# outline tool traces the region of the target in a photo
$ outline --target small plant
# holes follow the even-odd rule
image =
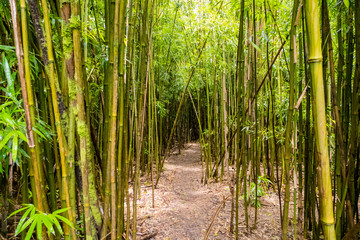
[[[267,195],[268,185],[273,183],[264,175],[262,176],[258,176],[257,184],[258,182],[257,190],[256,188],[256,184],[253,182],[250,183],[250,187],[248,192],[246,194],[246,200],[249,201],[249,196],[250,198],[252,207],[253,205],[254,207],[256,203],[257,207],[261,208],[261,203],[259,199],[263,196]],[[242,195],[242,198],[244,198],[244,195]],[[257,199],[256,197],[257,194]]]
[[[48,235],[52,234],[55,235],[54,225],[59,233],[63,236],[63,231],[61,226],[59,220],[63,222],[73,228],[74,227],[70,221],[66,218],[60,215],[60,214],[68,210],[66,208],[57,210],[50,214],[45,213],[38,210],[34,205],[30,204],[24,204],[24,207],[11,213],[8,217],[9,218],[17,213],[25,211],[20,220],[15,231],[15,236],[19,234],[23,231],[28,227],[27,233],[25,239],[25,240],[29,240],[33,234],[36,228],[37,239],[42,239],[42,230],[44,225],[47,230]]]

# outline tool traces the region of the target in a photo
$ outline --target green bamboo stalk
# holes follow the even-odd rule
[[[142,150],[143,137],[144,127],[145,113],[146,107],[148,79],[149,75],[149,40],[148,35],[149,31],[148,16],[148,8],[151,1],[145,0],[143,5],[141,7],[142,14],[141,19],[140,38],[141,46],[140,50],[139,65],[139,71],[140,87],[138,96],[137,107],[137,117],[135,117],[136,125],[136,153],[135,178],[133,194],[133,230],[132,228],[133,236],[133,240],[137,239],[136,238],[137,225],[137,200],[140,193],[140,161]]]
[[[28,143],[30,154],[30,164],[29,166],[30,172],[33,172],[33,176],[31,184],[34,192],[34,205],[41,211],[46,212],[48,207],[42,196],[44,189],[43,176],[40,171],[42,170],[39,166],[40,160],[40,156],[37,148],[37,144],[32,124],[35,120],[35,116],[32,116],[32,112],[30,108],[30,101],[33,101],[32,96],[32,89],[27,87],[31,87],[30,76],[30,65],[28,57],[28,46],[26,16],[26,10],[24,1],[21,3],[22,15],[22,26],[24,46],[24,52],[22,46],[21,34],[20,33],[19,18],[17,14],[16,1],[11,0],[10,5],[13,27],[15,46],[15,50],[18,62],[18,67],[24,107]],[[47,235],[43,234],[44,239],[47,239]],[[31,96],[28,96],[30,91]]]
[[[59,90],[59,86],[56,75],[55,70],[52,41],[51,26],[50,22],[49,13],[46,0],[41,0],[42,3],[44,22],[46,37],[46,42],[48,57],[48,64],[45,66],[46,70],[49,74],[49,78],[51,93],[52,102],[53,104],[54,116],[57,133],[59,145],[59,149],[62,175],[62,184],[64,192],[61,193],[65,196],[66,201],[66,205],[68,209],[68,215],[69,221],[73,223],[74,226],[76,226],[75,219],[74,208],[72,208],[69,194],[68,175],[66,160],[67,154],[68,156],[68,151],[61,123],[59,107],[58,95],[62,96],[61,95]],[[71,229],[71,235],[74,240],[76,238],[75,233],[75,229]]]
[[[111,182],[110,178],[111,172],[111,168],[109,160],[109,156],[110,122],[111,114],[110,114],[112,102],[112,93],[111,88],[113,79],[114,53],[114,27],[115,1],[106,0],[105,3],[105,43],[108,47],[108,60],[105,67],[104,86],[104,123],[102,139],[103,145],[102,144],[103,174],[104,207],[103,225],[101,231],[101,239],[108,235],[108,227],[110,224],[110,216],[111,188]]]
[[[251,75],[254,93],[253,94],[255,99],[254,103],[252,112],[253,112],[253,121],[255,124],[255,133],[253,137],[253,146],[254,150],[252,152],[253,156],[252,157],[253,179],[255,183],[255,208],[254,227],[255,230],[257,226],[258,206],[257,204],[258,200],[258,193],[257,195],[258,187],[259,160],[258,139],[258,98],[256,93],[258,88],[257,71],[257,49],[253,46],[252,51],[253,56],[252,57],[252,70]],[[256,46],[257,43],[257,36],[256,13],[256,0],[253,0],[252,6],[253,10],[252,14],[253,22],[253,37],[252,39]]]
[[[335,106],[334,98],[337,103],[341,104],[341,98],[343,77],[344,55],[343,39],[342,28],[342,4],[340,3],[338,7],[339,12],[337,18],[337,28],[339,29],[337,33],[338,49],[338,53],[337,76],[337,86],[336,84],[337,89],[335,99],[334,97],[333,102]],[[341,170],[343,169],[341,166],[341,160],[339,151],[337,151],[335,166],[336,184],[335,182],[336,190],[336,194],[340,200],[343,191],[342,180],[342,176]],[[339,217],[339,210],[341,205],[340,201],[336,201],[336,217],[337,221],[336,222],[337,226],[342,224],[343,218],[342,220],[341,214]],[[342,229],[336,226],[336,235],[337,239],[340,239],[342,235]],[[342,113],[342,109],[343,108],[339,107],[339,121],[336,121],[336,124],[340,123],[340,127],[343,126],[341,122],[342,118],[341,119]],[[340,144],[338,137],[340,137],[338,129],[336,132],[337,140],[336,144]],[[343,138],[343,136],[345,135],[341,134]]]
[[[132,140],[132,121],[129,121],[129,114],[130,110],[129,103],[129,94],[125,94],[125,100],[124,104],[125,110],[124,109],[125,114],[124,119],[124,156],[125,160],[124,177],[124,182],[125,186],[124,187],[126,203],[127,206],[126,211],[126,228],[124,229],[125,235],[125,239],[128,240],[130,231],[130,205],[129,186],[128,182],[129,180],[130,160],[131,156]],[[133,0],[129,0],[128,8],[130,9],[128,16],[127,34],[126,38],[128,39],[128,45],[126,55],[126,59],[129,59],[130,62],[133,62],[133,32],[132,34],[133,26]],[[127,93],[129,92],[132,82],[132,78],[133,64],[126,64],[126,70],[124,78],[126,82],[125,91]],[[132,110],[132,115],[134,112]],[[130,135],[130,140],[128,139]],[[134,119],[134,117],[131,118]]]
[[[207,148],[206,148],[208,153],[207,155],[205,167],[205,173],[204,184],[208,184],[207,183],[210,177],[210,167],[212,159],[211,148],[212,150],[211,137],[212,131],[211,124],[212,118],[211,120],[210,108],[211,108],[210,104],[209,95],[210,95],[209,91],[209,83],[208,79],[204,78],[206,79],[206,88],[207,108]],[[216,74],[214,74],[214,75],[216,79]],[[215,86],[215,81],[214,84]]]
[[[110,187],[110,163],[108,162],[109,146],[108,147],[109,140],[110,130],[109,132],[110,113],[112,101],[112,93],[111,88],[113,77],[113,67],[114,53],[113,49],[114,32],[114,19],[115,1],[105,0],[105,44],[107,47],[108,60],[106,63],[104,71],[104,82],[103,86],[104,90],[104,120],[103,124],[102,147],[103,171],[102,177],[103,176],[104,205],[103,225],[101,232],[101,237],[104,238],[108,233],[109,220],[110,206],[110,194],[111,196]]]
[[[29,54],[28,31],[27,17],[27,13],[26,4],[24,0],[20,0],[22,33],[23,42],[22,40],[23,48],[23,56],[25,75],[26,87],[28,99],[28,104],[30,112],[31,125],[33,128],[36,124],[36,117],[35,104],[30,74],[31,74]],[[37,196],[42,198],[38,198],[39,210],[42,211],[49,211],[49,207],[47,201],[46,194],[42,193],[46,192],[45,187],[45,181],[43,167],[41,163],[41,154],[39,146],[38,137],[34,131],[33,135],[34,147],[36,158],[32,160],[33,167],[34,171],[34,176],[37,190],[36,191]],[[31,152],[33,148],[29,145]],[[37,179],[38,177],[39,181]],[[37,184],[40,183],[40,185]]]
[[[228,132],[227,117],[227,108],[226,110],[227,100],[226,81],[226,65],[224,65],[222,81],[221,100],[222,98],[222,126],[223,124],[222,130],[223,128],[222,140],[224,145],[225,157],[223,161],[223,162],[225,166],[225,171],[226,177],[228,180],[229,176],[229,160],[228,143],[227,136]],[[223,59],[224,63],[226,62],[225,55],[225,43],[223,43]],[[223,170],[222,173],[222,177],[224,173],[224,171]]]
[[[355,57],[356,61],[355,66],[355,74],[353,79],[352,90],[351,118],[350,141],[350,150],[348,166],[348,170],[349,180],[348,184],[349,190],[349,199],[351,203],[352,209],[357,210],[358,208],[356,203],[358,198],[359,192],[357,185],[359,186],[356,178],[360,175],[355,171],[356,159],[359,165],[359,138],[358,134],[359,116],[359,104],[360,72],[360,61],[359,63],[360,55],[360,14],[359,16],[360,6],[359,1],[355,1],[355,6],[354,11],[355,15],[355,19],[354,23],[355,27]],[[354,225],[354,213],[350,212],[349,215],[349,226],[351,229]]]
[[[49,193],[50,191],[49,203],[50,211],[52,212],[56,210],[57,208],[56,191],[55,178],[53,169],[54,165],[54,158],[51,149],[51,144],[46,143],[48,142],[44,142],[42,143],[42,147],[44,150],[44,154],[46,166],[46,170],[48,179]],[[48,117],[49,116],[48,111],[48,104],[46,100],[45,91],[46,84],[45,83],[45,79],[41,76],[38,82],[37,80],[38,98],[39,114],[44,121],[50,124]]]
[[[64,57],[62,70],[63,72],[62,77],[63,86],[62,91],[68,90],[67,94],[69,97],[67,105],[69,109],[68,112],[69,116],[68,121],[68,148],[67,167],[69,170],[69,176],[68,180],[69,186],[69,195],[71,206],[76,206],[76,197],[75,174],[75,141],[76,143],[75,135],[76,129],[75,122],[76,100],[76,93],[75,88],[76,84],[74,80],[74,57],[72,35],[70,24],[71,11],[71,7],[69,2],[64,1],[61,5],[62,28],[62,42],[63,40]],[[69,227],[65,225],[64,227],[65,232],[69,232]],[[67,83],[65,88],[65,82]],[[56,144],[56,141],[53,142]],[[66,202],[65,205],[66,208]],[[74,213],[75,216],[75,210]]]
[[[331,186],[330,170],[327,135],[326,122],[325,106],[324,87],[322,79],[323,72],[322,71],[322,58],[320,36],[319,7],[317,1],[305,0],[306,23],[308,36],[309,55],[308,59],[311,73],[313,94],[313,105],[314,125],[316,146],[316,150],[319,162],[318,175],[320,198],[320,218],[323,228],[325,239],[336,239],[335,233],[334,222]]]
[[[125,1],[121,1],[120,9],[119,24],[119,43],[120,49],[119,72],[119,86],[120,90],[119,97],[119,117],[118,122],[119,122],[118,145],[118,151],[117,162],[118,170],[117,175],[118,189],[117,210],[118,214],[117,219],[117,238],[120,239],[121,234],[124,229],[124,198],[125,172],[125,161],[126,155],[124,155],[124,124],[124,109],[125,99],[124,95],[125,87],[125,38],[126,16],[126,12],[127,0]]]
[[[76,97],[76,113],[77,115],[76,120],[77,128],[77,132],[79,136],[80,160],[80,165],[82,181],[82,192],[84,213],[85,229],[85,238],[89,240],[93,239],[91,216],[89,186],[89,171],[90,173],[89,159],[91,159],[90,140],[89,128],[88,128],[86,120],[86,115],[84,103],[84,95],[83,91],[84,87],[83,79],[82,62],[82,54],[80,38],[81,32],[80,11],[79,2],[74,0],[71,3],[71,13],[73,19],[79,21],[76,26],[73,26],[72,34],[73,38],[74,52],[75,80],[76,84],[75,87],[72,98]]]
[[[299,2],[299,0],[294,0],[292,16],[292,21],[290,33],[290,76],[289,83],[290,87],[289,96],[289,103],[287,115],[287,119],[285,135],[285,141],[284,168],[285,192],[284,207],[282,229],[282,239],[287,239],[288,225],[288,218],[290,198],[290,164],[291,152],[292,148],[291,145],[292,125],[293,121],[292,121],[294,109],[294,92],[295,84],[294,84],[296,73],[296,58],[295,60],[296,52],[296,28],[295,24]]]
[[[114,29],[113,52],[113,70],[112,77],[113,75],[112,88],[112,103],[110,111],[109,136],[108,150],[109,152],[108,159],[107,161],[110,166],[110,176],[111,202],[111,208],[110,206],[111,214],[111,229],[110,227],[111,235],[111,240],[116,239],[117,230],[116,225],[117,221],[116,220],[117,205],[116,200],[117,200],[116,187],[116,148],[115,150],[116,142],[116,123],[117,115],[118,93],[118,88],[119,52],[119,28],[120,0],[115,1],[114,26],[113,24]]]
[[[245,89],[244,66],[245,61],[244,60],[244,34],[245,4],[245,0],[241,0],[241,6],[239,24],[238,48],[237,52],[236,69],[236,73],[235,84],[237,84],[237,110],[239,114],[242,110],[246,108],[246,102],[247,102]],[[239,204],[240,186],[241,188],[240,179],[240,166],[243,162],[243,172],[246,167],[246,161],[243,152],[245,152],[245,133],[237,130],[237,140],[241,142],[240,149],[236,158],[236,172],[235,183],[236,187],[235,200],[235,238],[239,240],[239,231],[238,227],[239,223]],[[242,111],[242,120],[239,116],[237,119],[237,124],[239,128],[241,121],[246,122],[246,116],[245,111]],[[245,206],[245,210],[247,214],[246,197],[244,198]],[[244,191],[246,196],[246,181],[244,181]],[[235,144],[239,146],[239,143]]]
[[[298,142],[298,164],[297,169],[298,167],[299,185],[298,190],[299,194],[298,199],[299,199],[298,210],[298,218],[297,220],[299,224],[301,224],[303,213],[303,167],[304,145],[304,129],[303,108],[303,104],[300,104],[299,109],[298,107],[299,112],[299,116],[298,123],[299,127]],[[304,70],[303,46],[302,41],[303,43],[302,33],[300,33],[299,36],[299,43],[298,41],[299,49],[299,83],[298,87],[299,91],[299,98],[300,98],[302,94],[301,92],[303,88]]]

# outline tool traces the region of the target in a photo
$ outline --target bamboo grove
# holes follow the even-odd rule
[[[201,144],[202,184],[222,181],[229,185],[232,202],[230,233],[239,240],[239,222],[245,220],[248,229],[256,228],[260,209],[258,191],[267,179],[268,191],[276,191],[279,203],[282,239],[296,239],[299,235],[308,239],[358,239],[359,225],[360,159],[359,147],[360,21],[360,2],[356,0],[221,0],[217,1],[135,0],[0,0],[0,128],[1,236],[8,236],[10,226],[21,219],[17,215],[7,218],[19,204],[34,204],[37,213],[63,213],[54,234],[48,234],[46,222],[39,227],[38,239],[74,239],[136,239],[137,223],[137,200],[141,198],[141,187],[145,179],[151,183],[153,193],[159,181],[166,159],[175,148],[180,152],[186,142],[197,141]],[[256,192],[251,198],[249,193],[251,188]],[[244,215],[239,215],[239,208],[244,208]],[[153,195],[153,208],[158,207]],[[25,231],[18,235],[25,239]]]

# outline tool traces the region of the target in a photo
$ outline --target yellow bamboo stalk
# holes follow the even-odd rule
[[[68,176],[66,160],[67,154],[67,146],[61,123],[59,108],[58,103],[58,93],[61,95],[59,91],[57,90],[59,86],[58,87],[57,77],[55,73],[54,59],[52,41],[51,27],[49,15],[49,11],[46,0],[41,0],[41,4],[43,9],[43,14],[44,22],[46,37],[46,42],[48,53],[48,65],[45,67],[49,73],[49,80],[51,93],[51,97],[53,105],[55,123],[56,127],[59,144],[60,162],[61,164],[63,193],[65,196],[66,204],[68,211],[67,210],[69,221],[75,226],[76,224],[74,216],[74,209],[71,205],[70,197],[69,193]],[[71,238],[76,239],[75,229],[71,228]]]
[[[314,0],[305,0],[306,23],[308,36],[309,56],[309,63],[311,74],[313,95],[312,102],[314,121],[316,148],[318,162],[318,174],[319,190],[320,194],[319,198],[320,202],[320,219],[323,226],[324,235],[326,240],[331,240],[336,239],[334,224],[333,207],[329,158],[328,147],[328,142],[326,122],[325,103],[323,76],[322,57],[320,31],[319,10],[318,1]]]
[[[33,191],[35,192],[34,197],[34,201],[35,205],[39,210],[44,212],[48,211],[46,198],[46,194],[43,194],[45,189],[43,179],[42,179],[40,159],[39,150],[36,141],[35,133],[33,131],[33,124],[35,124],[35,117],[30,113],[35,113],[31,109],[31,104],[33,105],[33,97],[31,88],[30,69],[28,50],[26,13],[26,7],[25,2],[21,1],[20,5],[22,10],[22,30],[24,42],[24,53],[22,47],[22,43],[20,29],[15,0],[10,0],[10,5],[13,25],[15,46],[18,64],[22,94],[24,104],[24,108],[28,142],[30,152],[31,164],[31,168],[34,174],[34,184],[32,184]],[[30,91],[31,96],[28,95]],[[45,198],[42,196],[45,195]]]

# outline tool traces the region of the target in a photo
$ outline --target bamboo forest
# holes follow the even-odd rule
[[[0,239],[48,239],[123,240],[271,239],[358,240],[360,234],[360,0],[0,0]]]

